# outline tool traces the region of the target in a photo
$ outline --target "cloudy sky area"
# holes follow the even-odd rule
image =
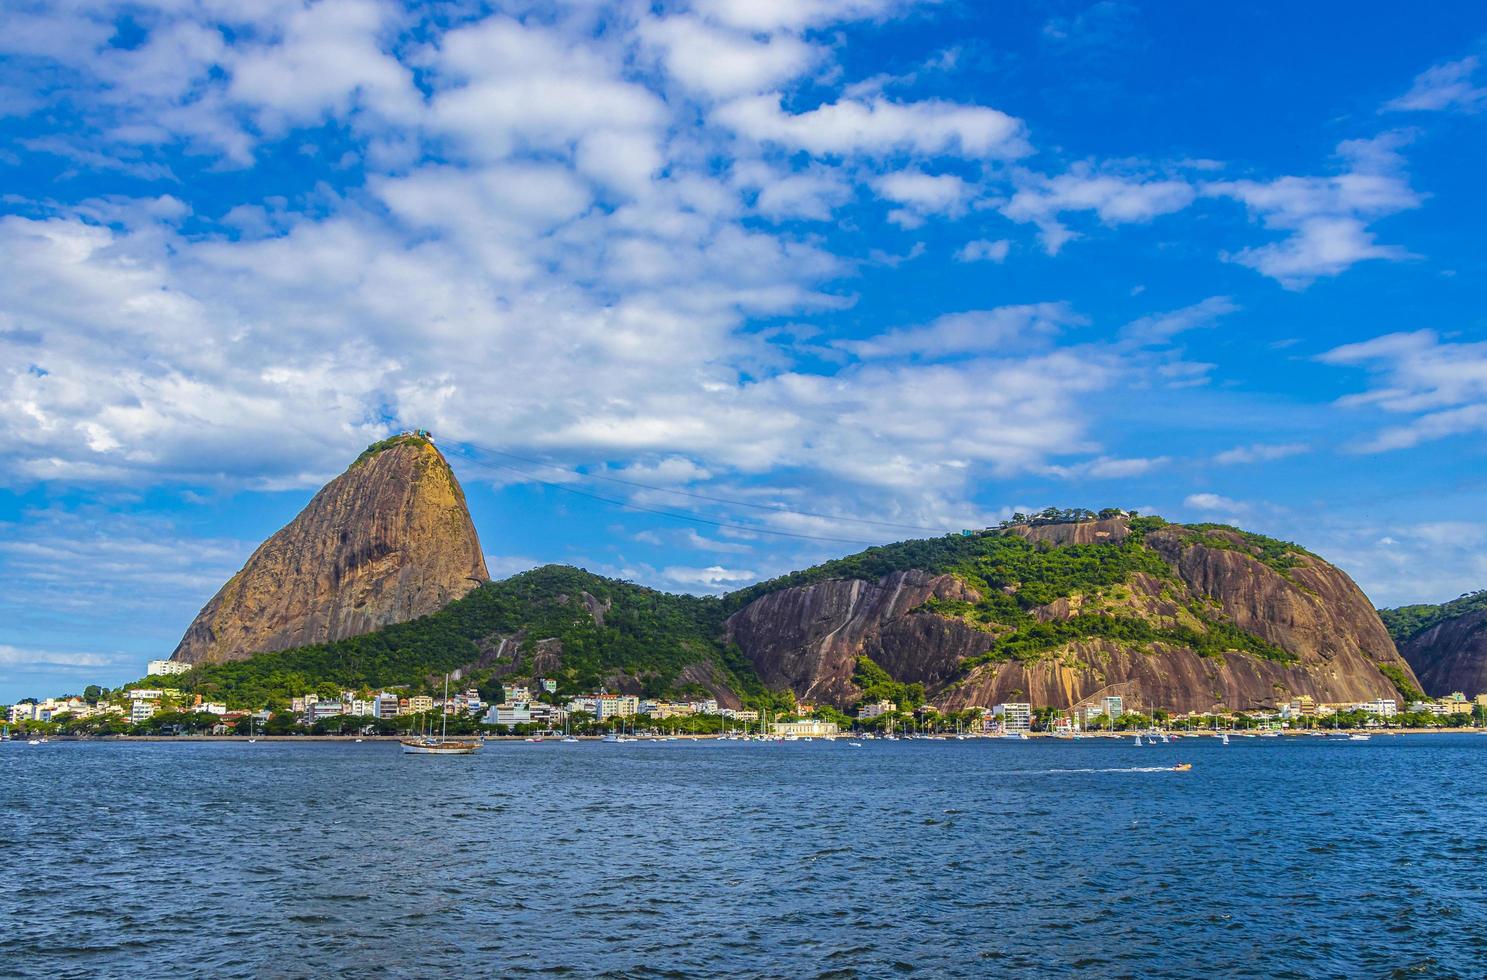
[[[765,0],[402,5],[378,0],[85,2],[7,3],[0,62],[0,701],[137,677],[144,658],[167,655],[198,608],[243,559],[370,441],[407,426],[431,428],[464,482],[494,575],[558,560],[670,590],[721,591],[869,544],[988,524],[1019,508],[1122,505],[1179,519],[1227,521],[1296,540],[1344,566],[1379,604],[1444,599],[1487,584],[1487,522],[1479,483],[1487,410],[1483,249],[1487,7],[1451,2],[1359,12],[1353,3],[1203,5]]]

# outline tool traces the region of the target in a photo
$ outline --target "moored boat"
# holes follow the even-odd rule
[[[445,675],[445,695],[440,735],[436,737],[428,735],[400,740],[401,751],[406,754],[429,754],[433,755],[474,754],[484,742],[477,739],[447,739],[447,732],[449,675]]]
[[[472,754],[480,748],[480,742],[473,740],[449,739],[428,737],[399,740],[403,752],[411,754]]]

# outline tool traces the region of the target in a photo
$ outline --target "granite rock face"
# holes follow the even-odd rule
[[[1464,692],[1468,697],[1487,692],[1487,610],[1478,609],[1443,621],[1403,641],[1400,650],[1418,676],[1426,693],[1434,697],[1446,696],[1454,692]]]
[[[462,491],[446,460],[429,440],[407,435],[378,443],[318,493],[293,521],[264,542],[197,615],[170,659],[188,663],[211,663],[246,659],[254,654],[343,639],[433,613],[490,578]]]
[[[1017,700],[1064,709],[1101,694],[1124,694],[1128,704],[1177,710],[1258,709],[1304,694],[1326,703],[1399,696],[1384,668],[1413,683],[1414,677],[1367,598],[1344,572],[1309,554],[1281,571],[1242,550],[1242,538],[1225,539],[1224,532],[1205,531],[1209,544],[1197,543],[1179,526],[1149,532],[1143,540],[1173,571],[1166,579],[1135,573],[1125,584],[1125,607],[1155,625],[1181,625],[1185,609],[1199,603],[1219,618],[1294,655],[1288,663],[1234,650],[1216,658],[1171,643],[1134,644],[1094,637],[1070,643],[1030,663],[1012,660],[963,669],[961,661],[988,652],[996,642],[998,632],[920,608],[931,598],[976,601],[975,591],[955,576],[910,569],[891,573],[876,581],[830,580],[764,594],[728,618],[725,638],[738,644],[768,686],[792,688],[798,698],[849,706],[859,694],[851,679],[856,656],[867,655],[898,681],[923,683],[935,705],[948,710]],[[1009,529],[1043,547],[1119,544],[1130,536],[1127,520],[1121,519]],[[1072,596],[1032,610],[1033,617],[1046,622],[1078,615],[1085,596]]]

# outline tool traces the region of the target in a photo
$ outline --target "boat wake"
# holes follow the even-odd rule
[[[1175,771],[1173,765],[1165,766],[1146,766],[1095,768],[1080,768],[1037,770],[1023,770],[1022,774],[1082,774],[1105,773],[1162,773]]]

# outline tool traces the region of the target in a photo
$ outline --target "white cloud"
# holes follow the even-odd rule
[[[751,570],[731,569],[716,565],[703,568],[680,566],[670,566],[663,569],[662,575],[667,581],[686,588],[700,588],[707,591],[726,591],[754,581],[759,577]]]
[[[20,648],[6,644],[0,644],[0,664],[25,669],[39,669],[73,668],[84,669],[111,666],[126,658],[111,654],[64,652]]]
[[[1255,443],[1236,447],[1214,455],[1214,461],[1222,465],[1245,464],[1274,461],[1307,453],[1311,450],[1310,444],[1302,443],[1268,444],[1263,443]]]
[[[1285,177],[1262,182],[1248,180],[1210,183],[1203,188],[1206,195],[1229,197],[1240,201],[1268,228],[1288,233],[1280,242],[1244,249],[1225,258],[1258,270],[1290,289],[1303,288],[1319,277],[1336,276],[1360,261],[1375,259],[1399,261],[1413,256],[1401,246],[1379,245],[1367,225],[1373,220],[1417,207],[1422,201],[1403,174],[1403,160],[1397,151],[1408,139],[1407,133],[1389,132],[1369,140],[1351,140],[1338,145],[1338,154],[1348,165],[1346,172],[1334,177]]]
[[[1196,198],[1196,191],[1188,181],[1172,178],[1153,178],[1100,172],[1086,164],[1079,164],[1066,173],[1052,177],[1031,173],[1020,174],[1018,189],[1002,208],[1002,213],[1014,221],[1035,223],[1040,229],[1040,238],[1048,254],[1057,254],[1068,241],[1078,236],[1058,219],[1065,212],[1092,211],[1107,226],[1145,222],[1186,208]]]
[[[277,43],[248,48],[241,56],[227,58],[231,72],[228,96],[259,111],[260,123],[274,129],[291,122],[312,122],[323,114],[345,115],[360,104],[390,120],[405,123],[414,120],[421,102],[408,69],[382,50],[379,35],[389,27],[390,8],[370,0],[322,0],[294,11],[285,22]],[[198,66],[223,56],[220,48],[198,34],[192,34],[190,51]],[[174,59],[164,58],[161,66]]]
[[[1010,252],[1011,244],[1010,240],[1002,240],[975,240],[968,242],[955,253],[955,260],[963,262],[989,261],[995,263],[1003,263]]]
[[[710,26],[696,17],[675,16],[644,23],[641,28],[641,37],[658,48],[667,72],[687,87],[714,98],[742,95],[768,90],[805,72],[822,54],[817,48],[790,34],[777,34],[763,37]]]
[[[721,541],[706,537],[691,529],[687,529],[684,533],[685,544],[689,547],[699,550],[721,554],[746,554],[751,553],[755,550],[753,546],[740,542]]]
[[[713,112],[713,120],[747,138],[806,151],[818,156],[859,154],[880,157],[895,153],[940,154],[970,158],[1010,159],[1029,153],[1022,122],[993,108],[933,100],[897,103],[881,97],[842,100],[799,113],[784,111],[780,95],[770,94],[737,99],[721,106]]]
[[[1306,546],[1344,568],[1377,606],[1392,606],[1424,602],[1441,602],[1480,588],[1487,579],[1487,524],[1468,520],[1403,520],[1376,522],[1334,515],[1320,523],[1310,516],[1305,522]]]
[[[854,191],[851,181],[839,171],[818,165],[798,172],[781,171],[756,160],[735,165],[732,176],[734,186],[755,193],[754,207],[762,216],[775,221],[798,219],[821,221],[829,220],[835,210],[852,199]]]
[[[1400,449],[1456,435],[1487,431],[1487,342],[1445,342],[1432,330],[1388,334],[1366,341],[1340,346],[1321,355],[1319,360],[1327,364],[1362,367],[1370,371],[1375,382],[1371,389],[1338,400],[1343,408],[1375,408],[1389,414],[1413,416],[1406,424],[1386,426],[1355,448],[1366,452]]]
[[[1172,311],[1146,316],[1132,322],[1122,329],[1121,336],[1127,340],[1143,344],[1159,344],[1190,330],[1213,327],[1221,317],[1237,311],[1239,307],[1227,296],[1214,296],[1187,307]]]
[[[1165,466],[1171,462],[1171,457],[1167,456],[1126,458],[1102,456],[1074,465],[1048,467],[1047,472],[1051,475],[1066,479],[1119,479],[1140,476]]]
[[[1416,77],[1409,91],[1384,105],[1384,109],[1390,111],[1447,111],[1476,112],[1487,106],[1487,87],[1478,86],[1471,82],[1480,64],[1478,57],[1472,56],[1432,67]]]
[[[976,188],[958,176],[949,174],[928,174],[916,168],[888,173],[873,180],[872,185],[881,198],[903,205],[889,213],[889,220],[906,228],[918,227],[927,216],[939,215],[957,217],[964,213],[967,203],[976,195]]]
[[[800,30],[832,22],[880,18],[907,4],[913,0],[697,0],[696,8],[711,18],[737,28],[751,31]]]
[[[483,159],[500,160],[524,150],[572,153],[581,171],[596,181],[632,194],[640,192],[663,161],[658,147],[668,115],[663,100],[643,86],[624,79],[619,56],[550,29],[498,16],[454,30],[443,37],[436,60],[443,86],[432,98],[427,125],[462,149]]]
[[[927,325],[893,330],[866,340],[841,342],[839,346],[860,358],[915,357],[928,360],[946,356],[999,351],[1044,341],[1066,327],[1088,322],[1065,302],[1047,302],[1009,306],[942,315]]]
[[[1184,506],[1196,510],[1212,512],[1226,512],[1232,514],[1240,513],[1246,510],[1247,506],[1240,502],[1215,493],[1205,492],[1187,496],[1184,500]]]

